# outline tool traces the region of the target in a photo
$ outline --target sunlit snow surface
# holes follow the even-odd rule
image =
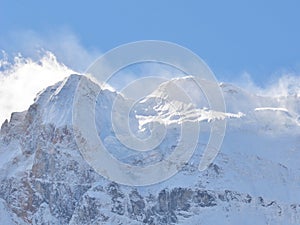
[[[226,190],[252,196],[253,200],[250,204],[246,204],[238,199],[231,202],[218,201],[216,206],[200,209],[196,207],[177,215],[178,224],[300,224],[299,207],[294,210],[291,205],[300,205],[300,106],[300,96],[295,94],[283,96],[264,96],[251,93],[229,84],[220,84],[226,102],[226,112],[211,111],[203,93],[198,92],[193,93],[193,83],[191,77],[183,77],[162,84],[151,94],[140,101],[132,110],[130,119],[133,132],[143,138],[150,134],[151,123],[156,122],[163,124],[167,130],[165,138],[155,149],[145,152],[137,152],[122,145],[116,137],[111,122],[111,110],[113,102],[118,93],[109,89],[103,89],[97,98],[95,122],[99,136],[112,155],[125,163],[142,166],[149,165],[164,159],[170,153],[180,137],[180,124],[186,120],[200,124],[200,130],[198,146],[191,160],[180,172],[165,182],[145,187],[137,187],[138,192],[144,196],[151,194],[155,195],[165,188],[185,188],[210,190],[216,193],[222,193]],[[31,173],[39,173],[32,168],[37,164],[38,154],[34,148],[29,152],[24,151],[37,143],[37,138],[32,130],[22,130],[29,121],[34,125],[37,130],[44,126],[50,125],[54,128],[72,127],[72,116],[73,98],[79,79],[89,79],[76,75],[72,75],[65,80],[47,88],[36,97],[35,103],[38,107],[30,121],[27,112],[13,114],[9,123],[2,127],[0,139],[0,172],[1,180],[25,178]],[[106,185],[110,182],[102,178],[97,178],[77,204],[69,224],[76,224],[77,212],[80,207],[90,207],[84,200],[88,197],[102,200],[102,212],[110,219],[100,224],[143,224],[125,215],[116,214],[111,211],[111,198],[103,191],[96,191],[92,189],[100,185]],[[198,165],[209,136],[211,120],[227,120],[226,136],[219,154],[209,169],[203,172],[198,172]],[[52,155],[59,150],[68,156],[55,159],[54,163],[60,165],[68,164],[70,159],[75,161],[83,171],[88,166],[82,158],[73,140],[58,136],[55,140],[62,138],[61,142],[46,142],[45,146],[38,146],[39,149],[45,150],[53,149]],[[190,90],[193,104],[177,101],[167,101],[160,96],[170,82],[174,82],[185,90]],[[39,224],[47,223],[50,219],[53,224],[61,224],[49,207],[50,203],[45,201],[38,206],[36,210],[25,218],[38,218]],[[3,200],[5,196],[0,196],[1,218],[6,218],[7,224],[18,224],[19,219],[13,211],[16,207]],[[56,173],[64,173],[62,183],[66,183],[72,187],[76,186],[83,175],[63,170],[51,172]],[[258,197],[262,197],[267,202],[275,201],[281,208],[281,216],[275,207],[262,207]],[[50,174],[38,178],[39,182],[52,183]],[[124,186],[122,190],[125,195],[131,194],[132,188]],[[26,139],[19,138],[25,135]]]

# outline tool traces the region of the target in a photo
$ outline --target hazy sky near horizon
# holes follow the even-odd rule
[[[291,73],[298,74],[300,70],[300,12],[300,1],[294,0],[280,1],[260,0],[244,1],[233,0],[223,1],[199,1],[195,0],[187,1],[160,1],[156,0],[148,1],[129,0],[125,1],[104,1],[100,0],[74,1],[0,0],[0,48],[8,53],[19,52],[30,55],[35,47],[49,48],[66,64],[77,64],[72,66],[83,67],[102,52],[107,51],[121,44],[140,40],[151,39],[169,41],[185,46],[200,56],[211,68],[219,80],[231,81],[246,73],[250,74],[256,84],[261,85],[285,73]]]

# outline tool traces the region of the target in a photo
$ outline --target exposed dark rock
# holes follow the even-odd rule
[[[196,190],[196,191],[193,197],[193,201],[197,204],[202,207],[210,207],[215,206],[217,205],[216,200],[217,200],[214,194],[209,192],[210,191],[202,190]]]

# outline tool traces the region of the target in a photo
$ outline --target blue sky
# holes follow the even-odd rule
[[[264,1],[257,0],[247,1],[238,0],[218,1],[214,0],[210,1],[160,1],[156,0],[148,1],[133,0],[123,1],[103,1],[99,0],[75,1],[42,1],[0,0],[0,48],[8,52],[21,51],[19,42],[24,42],[24,33],[30,36],[31,32],[42,37],[53,36],[60,33],[71,33],[76,37],[76,41],[88,52],[104,52],[123,43],[147,39],[165,40],[177,43],[190,49],[203,58],[215,73],[218,79],[228,81],[237,79],[245,72],[249,73],[256,84],[261,85],[287,72],[299,74],[300,68],[300,1],[293,0],[281,1],[268,0]]]

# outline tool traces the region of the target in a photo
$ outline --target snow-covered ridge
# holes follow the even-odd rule
[[[272,117],[285,116],[275,113],[279,111],[284,112],[294,121],[294,125],[298,125],[298,121],[300,113],[300,98],[293,96],[283,97],[285,98],[259,96],[253,93],[249,93],[241,89],[230,84],[221,83],[220,87],[223,92],[226,108],[226,112],[219,112],[208,109],[210,108],[204,93],[195,84],[191,76],[177,78],[166,82],[162,84],[151,94],[140,101],[140,105],[135,108],[136,117],[141,125],[154,121],[169,124],[180,123],[186,120],[198,122],[205,121],[212,121],[218,119],[240,119],[238,123],[242,124],[248,120],[256,120],[257,116],[254,112],[264,112]],[[71,125],[72,121],[72,117],[73,97],[80,79],[90,79],[77,75],[72,75],[63,81],[58,83],[53,86],[46,89],[36,97],[35,102],[43,108],[43,123],[52,123],[61,126],[66,124]],[[165,89],[173,86],[169,84],[175,84],[184,90],[191,100],[190,102],[184,102],[178,101],[175,97],[171,96],[171,102],[164,98],[162,93],[167,91]],[[119,93],[110,88],[105,91],[106,95],[114,96]],[[168,88],[168,93],[172,95],[172,91]],[[264,123],[260,118],[260,124]]]
[[[285,108],[280,108],[266,107],[259,107],[261,108],[256,108],[253,110],[258,111],[276,111],[287,112],[288,114],[288,110]]]
[[[33,105],[27,111],[12,114],[11,119],[2,125],[0,137],[0,219],[6,218],[5,224],[50,224],[54,225],[63,224],[120,224],[196,224],[200,222],[205,225],[216,224],[300,224],[300,196],[299,192],[300,170],[299,162],[300,154],[300,127],[299,123],[300,101],[298,96],[261,96],[248,92],[229,84],[220,84],[226,105],[226,112],[211,111],[204,94],[195,87],[191,77],[179,78],[163,84],[142,100],[133,109],[131,117],[132,126],[138,131],[147,134],[148,124],[159,121],[170,127],[165,140],[161,145],[152,151],[140,153],[125,148],[115,137],[111,124],[111,106],[119,93],[109,89],[102,88],[96,103],[96,116],[95,120],[100,136],[108,150],[118,159],[136,166],[142,166],[162,160],[169,154],[177,143],[179,132],[177,125],[188,120],[200,123],[201,128],[209,125],[214,120],[227,120],[226,135],[219,155],[206,171],[199,172],[198,167],[208,136],[208,129],[201,133],[196,151],[191,159],[180,172],[166,181],[155,185],[135,188],[116,184],[96,173],[82,157],[74,139],[72,127],[72,115],[73,99],[80,79],[85,79],[91,91],[95,84],[84,76],[72,75],[65,80],[47,88],[38,94]],[[166,101],[163,94],[168,86],[169,82],[175,83],[187,91],[192,101],[180,101],[174,97],[171,102]]]

